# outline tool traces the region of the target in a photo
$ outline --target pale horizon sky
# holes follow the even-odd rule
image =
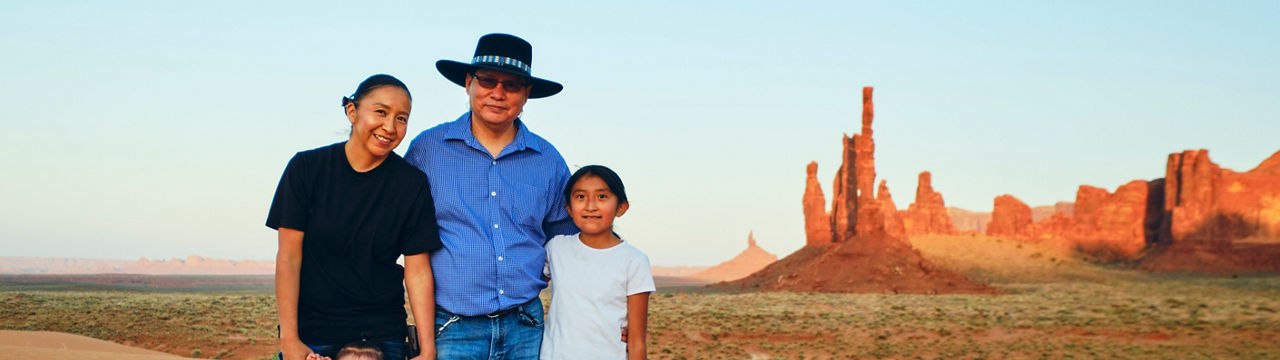
[[[627,185],[632,209],[616,223],[618,232],[648,254],[654,266],[714,265],[742,251],[750,230],[765,250],[783,257],[805,244],[801,203],[807,163],[815,160],[829,204],[831,180],[840,161],[840,135],[859,132],[862,86],[875,86],[877,180],[885,178],[900,209],[914,201],[917,173],[928,170],[948,206],[990,212],[993,197],[1009,193],[1034,206],[1073,200],[1079,184],[1113,189],[1131,180],[1163,178],[1167,154],[1206,147],[1214,163],[1245,172],[1280,149],[1280,41],[1280,2],[1100,1],[1056,2],[989,1],[849,2],[659,2],[606,4],[588,2],[386,3],[165,2],[161,1],[83,2],[50,1],[13,4],[1,12],[0,105],[4,107],[0,150],[0,256],[133,259],[201,256],[231,259],[273,259],[276,233],[262,225],[280,173],[294,152],[345,140],[348,127],[338,102],[368,75],[387,72],[407,82],[415,100],[408,135],[396,152],[403,154],[414,135],[466,111],[465,93],[435,72],[436,59],[469,60],[478,37],[491,32],[513,33],[534,44],[533,74],[565,84],[563,94],[528,102],[524,118],[528,128],[552,142],[572,167],[600,163],[616,170]]]

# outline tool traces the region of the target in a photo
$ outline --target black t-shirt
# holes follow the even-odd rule
[[[433,203],[427,177],[393,152],[377,167],[362,174],[352,169],[347,159],[343,142],[298,153],[291,159],[282,176],[271,205],[266,224],[273,229],[290,228],[304,232],[301,267],[298,323],[300,340],[309,344],[342,344],[363,338],[371,340],[397,340],[406,337],[404,302],[403,269],[396,261],[400,254],[415,255],[441,248]]]

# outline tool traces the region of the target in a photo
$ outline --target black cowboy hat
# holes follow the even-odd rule
[[[526,41],[513,35],[496,33],[482,36],[479,40],[471,64],[448,60],[440,60],[436,62],[436,67],[441,74],[452,82],[461,86],[465,86],[466,77],[477,69],[486,69],[504,72],[528,78],[531,88],[529,98],[541,98],[555,95],[563,89],[562,85],[556,82],[531,76],[531,45]]]

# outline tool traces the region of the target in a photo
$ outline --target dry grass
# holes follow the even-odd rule
[[[12,330],[43,330],[73,333],[184,356],[227,359],[254,359],[267,358],[275,352],[276,338],[274,297],[266,293],[232,295],[212,293],[122,291],[105,289],[83,290],[75,286],[59,286],[54,290],[31,290],[26,284],[15,290],[11,284],[0,285],[0,328]]]
[[[872,295],[769,293],[743,294],[706,294],[664,293],[653,297],[651,315],[653,359],[776,358],[925,358],[1114,358],[1157,359],[1197,357],[1214,358],[1275,358],[1280,355],[1280,317],[1275,311],[1280,308],[1280,278],[1252,279],[1165,279],[1161,280],[1032,284],[1009,286],[1003,295]]]
[[[1000,288],[1001,295],[874,295],[774,293],[730,294],[667,292],[653,296],[651,315],[653,339],[651,358],[661,359],[802,359],[887,358],[910,359],[1094,358],[1165,359],[1176,358],[1247,358],[1268,359],[1280,357],[1280,314],[1280,277],[1227,278],[1150,275],[1073,260],[1066,249],[1054,244],[1032,244],[981,236],[931,236],[912,239],[913,245],[934,262]]]
[[[1002,289],[1000,295],[908,295],[777,293],[726,294],[686,288],[663,288],[650,299],[650,359],[823,359],[878,358],[904,359],[1101,358],[1138,359],[1215,358],[1280,359],[1280,277],[1218,277],[1151,275],[1074,260],[1050,246],[978,236],[913,238],[914,245],[930,260]],[[275,319],[273,298],[269,292],[237,292],[122,291],[108,287],[56,286],[35,287],[0,283],[0,328],[65,331],[188,356],[255,359],[275,354]]]

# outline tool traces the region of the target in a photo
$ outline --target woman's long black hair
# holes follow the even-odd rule
[[[363,81],[359,84],[356,91],[350,96],[344,96],[342,99],[342,106],[344,107],[349,103],[357,103],[372,90],[382,86],[394,86],[403,89],[412,101],[412,97],[406,85],[401,81],[391,75],[383,74],[377,74],[371,76]]]

